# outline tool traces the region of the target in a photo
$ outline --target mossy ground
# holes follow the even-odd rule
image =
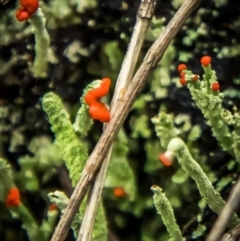
[[[231,161],[230,155],[222,151],[201,113],[193,103],[187,88],[176,85],[178,78],[177,65],[184,61],[192,71],[201,75],[203,72],[199,62],[200,58],[207,53],[212,57],[212,67],[216,71],[221,90],[225,94],[224,107],[230,110],[235,105],[239,108],[240,94],[240,23],[239,12],[240,4],[233,0],[226,1],[210,1],[204,0],[196,11],[192,14],[174,40],[163,62],[151,75],[147,84],[135,104],[124,125],[124,130],[128,140],[128,150],[116,148],[115,158],[124,154],[135,175],[137,195],[135,203],[113,197],[111,188],[105,188],[103,196],[109,226],[110,240],[139,241],[168,240],[165,228],[152,203],[151,185],[156,184],[161,186],[172,204],[178,224],[187,240],[203,240],[216,218],[215,214],[208,208],[199,208],[200,197],[194,182],[188,178],[180,180],[184,174],[180,172],[177,164],[170,168],[163,167],[159,162],[157,156],[161,151],[151,118],[157,114],[161,105],[169,112],[179,119],[178,126],[182,131],[182,137],[187,136],[193,126],[198,125],[202,133],[190,149],[204,169],[213,179],[223,198],[227,198],[233,182],[237,178],[239,169],[237,164]],[[60,95],[73,119],[79,106],[79,98],[87,84],[96,79],[107,76],[113,79],[112,91],[132,30],[139,1],[121,1],[101,0],[97,1],[97,6],[91,7],[80,13],[72,7],[66,7],[63,1],[59,1],[58,6],[71,11],[62,18],[51,8],[50,1],[44,1],[43,11],[46,16],[51,42],[51,56],[48,77],[44,79],[36,79],[32,77],[29,66],[34,58],[34,37],[30,32],[28,23],[16,23],[14,11],[18,3],[12,0],[0,8],[0,154],[11,163],[16,176],[16,184],[20,187],[22,199],[40,224],[45,217],[48,203],[46,194],[59,188],[69,194],[71,190],[64,165],[56,168],[46,176],[47,169],[36,167],[34,173],[34,179],[27,180],[19,159],[27,156],[34,158],[38,150],[29,148],[32,138],[53,138],[46,116],[41,108],[41,98],[47,91],[54,91]],[[0,240],[10,241],[15,240],[23,241],[28,240],[26,233],[21,228],[21,221],[12,218],[2,202],[0,202]],[[156,21],[165,17],[167,23],[176,10],[179,1],[159,1],[155,12],[156,22],[151,25],[151,31],[143,46],[142,57],[156,36],[156,32],[163,25]],[[87,139],[91,151],[101,134],[102,126],[96,122]],[[197,215],[201,213],[201,224],[207,227],[203,235],[193,238],[193,233],[198,227]],[[125,138],[119,137],[119,146]],[[73,240],[71,232],[67,240]],[[188,123],[191,128],[185,128]]]

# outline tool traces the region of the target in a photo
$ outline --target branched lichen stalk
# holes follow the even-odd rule
[[[173,115],[166,114],[164,111],[160,111],[158,115],[152,118],[152,122],[155,126],[156,135],[159,137],[161,146],[165,148],[167,148],[167,146],[170,140],[174,137],[176,137],[176,133],[174,129],[173,119]]]
[[[186,71],[186,78],[188,82],[188,87],[191,93],[193,99],[198,107],[202,112],[207,121],[207,124],[211,127],[213,134],[219,142],[223,149],[229,152],[234,157],[234,152],[232,146],[233,143],[231,134],[228,126],[221,115],[222,110],[222,106],[223,94],[219,92],[215,92],[211,89],[211,85],[217,81],[216,73],[211,68],[211,66],[203,67],[205,73],[203,76],[205,80],[200,82],[198,81],[189,81],[189,79],[193,75],[191,71]]]
[[[232,145],[235,156],[237,161],[240,162],[240,113],[237,108],[238,107],[233,107],[233,114],[228,110],[222,110],[221,117],[225,120],[226,124],[230,126],[234,126],[234,130],[235,129],[232,133],[232,135],[233,145]]]
[[[84,97],[88,92],[90,90],[100,86],[101,80],[96,80],[92,82],[84,89],[83,94],[80,99],[80,102],[81,106],[77,112],[75,122],[73,126],[76,133],[82,138],[86,136],[91,127],[93,123],[93,121],[90,117],[88,112],[89,108],[85,102],[84,99]]]
[[[165,226],[166,226],[167,230],[172,238],[173,241],[182,241],[186,240],[182,237],[182,234],[179,227],[176,222],[172,207],[164,193],[163,193],[161,188],[155,185],[154,184],[151,188],[151,189],[154,193],[154,194],[153,198],[155,207],[156,207],[157,211],[161,216]]]
[[[80,141],[77,137],[75,133],[68,114],[64,108],[63,104],[61,100],[58,96],[53,93],[47,93],[43,98],[42,102],[43,110],[47,113],[52,130],[55,134],[56,142],[59,146],[62,152],[67,168],[68,168],[70,177],[72,181],[72,185],[75,186],[79,179],[84,165],[86,160],[88,156],[88,151],[86,145]]]
[[[233,144],[233,148],[235,156],[237,161],[240,162],[240,132],[235,130],[235,131],[232,132]]]
[[[33,32],[35,36],[35,57],[33,65],[31,70],[35,78],[44,78],[47,76],[48,66],[48,54],[49,46],[50,42],[48,33],[45,27],[45,23],[46,21],[42,12],[41,8],[37,8],[39,9],[33,14],[29,20],[29,22],[32,26],[33,28]]]
[[[167,149],[172,152],[173,152],[183,169],[185,171],[192,177],[196,183],[198,188],[201,195],[212,210],[218,214],[221,212],[226,203],[225,202],[221,197],[219,193],[215,190],[207,176],[202,169],[198,163],[194,160],[189,151],[183,140],[179,138],[173,138],[170,142]],[[240,221],[237,216],[238,215],[234,214],[230,222],[230,227],[235,227]]]

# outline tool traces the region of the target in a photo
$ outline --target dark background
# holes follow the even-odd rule
[[[120,38],[122,33],[129,37],[135,22],[137,9],[141,1],[129,0],[125,1],[128,7],[124,9],[120,0],[99,0],[97,6],[79,13],[73,9],[74,14],[81,19],[81,23],[77,24],[70,23],[66,26],[59,21],[59,26],[49,29],[52,47],[59,62],[55,64],[50,62],[48,76],[44,79],[36,79],[32,76],[28,65],[34,57],[34,49],[28,47],[34,44],[34,36],[30,34],[18,40],[17,34],[27,28],[28,22],[17,26],[13,24],[14,10],[18,5],[15,0],[11,0],[5,5],[0,5],[0,107],[7,107],[8,114],[0,117],[1,133],[1,155],[11,163],[15,173],[21,172],[21,166],[18,161],[20,157],[34,154],[29,151],[28,145],[32,138],[44,135],[54,137],[44,113],[39,107],[41,98],[45,93],[52,90],[59,94],[64,102],[74,114],[83,90],[90,81],[108,75],[115,82],[120,66],[114,67],[105,63],[106,56],[102,47],[109,42],[116,41],[119,50],[124,56],[127,46],[127,41]],[[180,63],[179,57],[183,52],[189,55],[187,66],[195,73],[202,74],[202,69],[199,61],[202,56],[208,53],[212,58],[212,67],[216,71],[222,92],[227,91],[223,107],[230,110],[235,105],[239,108],[240,89],[238,80],[240,76],[240,2],[232,0],[226,1],[205,1],[201,2],[200,6],[191,16],[175,38],[173,44],[175,56],[169,69],[171,78],[176,78],[178,74],[175,67]],[[195,142],[201,156],[205,157],[204,165],[208,166],[208,171],[214,173],[218,181],[226,177],[236,181],[238,168],[237,164],[230,169],[226,167],[231,158],[227,153],[223,152],[206,124],[201,112],[194,106],[187,88],[178,88],[174,82],[167,86],[167,96],[159,99],[154,98],[154,93],[151,89],[151,78],[140,95],[143,96],[149,94],[153,97],[150,101],[146,101],[140,110],[133,109],[123,125],[131,144],[127,157],[134,171],[137,182],[139,200],[152,197],[150,187],[154,184],[160,185],[163,189],[167,189],[173,175],[180,168],[176,166],[167,169],[162,166],[151,172],[146,172],[144,168],[148,159],[144,146],[149,140],[153,143],[158,143],[153,126],[150,119],[158,113],[159,106],[165,104],[168,112],[177,115],[181,113],[189,115],[192,125],[201,125],[201,137]],[[168,240],[160,237],[166,230],[154,208],[144,208],[140,216],[136,216],[128,210],[119,209],[119,200],[110,199],[106,191],[104,199],[110,234],[108,240]],[[217,216],[207,207],[202,212],[196,203],[201,199],[194,183],[189,179],[187,194],[181,202],[181,206],[175,210],[177,221],[187,240],[203,240]],[[21,197],[39,223],[45,218],[48,203],[41,193],[44,189],[53,190],[60,189],[70,194],[71,190],[64,165],[56,170],[58,170],[47,183],[41,184],[39,191],[31,192],[26,189],[21,188]],[[1,240],[16,240],[23,241],[28,240],[26,233],[21,227],[21,221],[12,218],[5,207],[4,203],[0,203],[0,234]],[[69,60],[64,53],[67,46],[75,40],[79,40],[84,48],[91,49],[89,56],[80,56],[80,60],[74,63]],[[155,12],[155,18],[166,17],[166,24],[177,10],[173,6],[173,1],[162,1],[158,0]],[[134,129],[133,120],[144,114],[148,117],[146,125],[151,132],[149,138],[142,135],[131,136]],[[101,133],[102,128],[101,123],[96,122],[88,137],[91,151]],[[198,224],[196,217],[200,212],[202,216],[201,224],[207,227],[205,233],[196,238],[191,238],[193,231],[197,228]],[[10,148],[16,130],[22,134],[24,138],[23,143]],[[226,198],[232,186],[230,181],[221,188],[222,197]],[[218,51],[226,47],[233,51],[221,58],[217,57]],[[188,44],[182,40],[192,33],[197,32],[197,36]],[[151,44],[151,41],[145,41],[142,52],[144,54]],[[124,221],[124,225],[119,225],[116,221],[115,216],[120,216]],[[95,27],[89,27],[88,22],[93,19],[96,23]],[[196,31],[201,23],[205,31],[201,32]],[[12,60],[15,55],[19,59],[13,63]],[[73,240],[71,232],[67,240]],[[48,7],[50,1],[43,1]],[[97,71],[92,67],[94,63],[97,67]],[[21,58],[24,54],[28,59]],[[39,172],[40,180],[43,173]],[[4,37],[10,37],[7,42]],[[110,95],[112,97],[113,83]],[[144,239],[144,235],[149,237],[149,239]]]

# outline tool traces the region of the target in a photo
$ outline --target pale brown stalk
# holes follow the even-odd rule
[[[222,239],[220,240],[223,241],[240,241],[240,224],[238,225],[233,229],[227,233],[223,235]]]
[[[233,188],[230,194],[227,202],[221,213],[215,223],[211,230],[211,231],[206,241],[220,241],[218,240],[225,241],[235,241],[240,240],[240,225],[239,225],[227,233],[222,237],[223,232],[224,233],[225,229],[228,224],[230,219],[231,219],[233,214],[239,205],[240,199],[240,178],[239,178],[236,184]]]
[[[186,0],[171,20],[164,31],[149,49],[142,63],[128,87],[125,94],[116,111],[113,115],[110,123],[102,135],[89,158],[86,163],[80,179],[76,186],[67,206],[65,211],[58,224],[52,237],[51,241],[62,241],[64,240],[71,225],[71,223],[91,183],[95,178],[108,151],[113,141],[126,118],[134,102],[147,80],[146,79],[149,74],[151,69],[156,65],[163,55],[168,46],[180,29],[187,18],[193,10],[197,7],[201,0]]]

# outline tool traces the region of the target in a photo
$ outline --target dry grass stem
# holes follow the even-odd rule
[[[231,192],[227,202],[221,213],[215,223],[211,230],[211,231],[206,241],[219,241],[229,221],[232,217],[232,215],[235,211],[239,205],[240,197],[240,178],[239,178],[236,184],[233,188]],[[239,225],[229,232],[225,234],[221,240],[224,241],[235,241],[240,240],[240,225]]]

